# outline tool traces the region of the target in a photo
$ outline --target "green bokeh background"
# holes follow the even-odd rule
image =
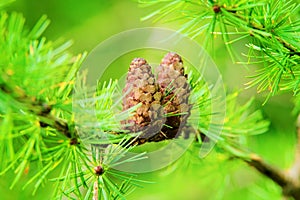
[[[198,159],[197,154],[197,146],[195,145],[182,157],[177,165],[172,165],[159,171],[140,175],[140,178],[156,182],[152,184],[145,184],[143,188],[139,188],[129,195],[128,199],[158,200],[185,199],[189,200],[206,199],[250,199],[276,199],[281,199],[279,187],[243,163],[236,160],[225,161],[222,152],[212,152],[206,159]],[[150,21],[140,22],[140,18],[155,8],[147,9],[139,7],[136,2],[129,0],[91,0],[87,1],[73,0],[51,0],[47,1],[29,0],[16,0],[5,9],[9,12],[15,11],[23,13],[28,27],[32,27],[41,16],[46,14],[51,21],[51,25],[43,35],[50,40],[62,39],[67,40],[71,39],[74,43],[70,50],[72,53],[90,52],[97,44],[111,36],[122,31],[134,28],[154,26],[176,29],[181,25],[178,21],[167,24],[158,23],[154,24]],[[245,76],[250,75],[257,66],[247,67],[233,63],[221,42],[217,38],[214,60],[222,74],[228,91],[242,91],[238,100],[242,103],[252,96],[256,96],[256,106],[262,109],[266,118],[271,119],[271,127],[268,133],[250,138],[248,147],[265,157],[267,161],[280,167],[287,168],[292,162],[295,144],[294,126],[296,117],[292,115],[293,105],[291,101],[291,94],[284,94],[274,97],[263,107],[262,103],[266,98],[262,95],[256,93],[255,89],[244,90],[244,85],[248,80]],[[50,199],[50,192],[52,188],[52,183],[47,183],[35,196],[31,196],[31,189],[21,190],[23,184],[34,173],[35,167],[31,166],[28,174],[23,177],[15,189],[9,190],[10,181],[14,176],[13,172],[0,177],[0,200]],[[118,63],[120,70],[106,73],[107,78],[118,78],[126,72],[129,62],[123,61]],[[241,53],[245,48],[243,43],[235,44],[236,51]],[[154,143],[150,148],[156,148]]]

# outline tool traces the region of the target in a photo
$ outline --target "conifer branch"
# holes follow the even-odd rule
[[[9,95],[14,98],[17,102],[21,103],[24,107],[28,109],[28,111],[34,114],[39,117],[39,123],[41,127],[51,127],[59,132],[69,138],[73,138],[72,137],[74,134],[70,131],[69,126],[64,120],[55,116],[51,114],[51,109],[52,111],[51,105],[42,101],[38,100],[37,101],[35,97],[30,97],[19,87],[15,87],[15,90],[7,85],[8,84],[3,83],[0,86],[0,90],[8,95]]]
[[[285,1],[221,1],[178,1],[174,3],[170,0],[156,2],[144,0],[139,2],[143,5],[150,6],[160,3],[166,6],[162,6],[154,12],[142,19],[155,18],[156,21],[170,16],[171,20],[187,20],[178,31],[195,38],[203,34],[204,38],[204,46],[209,47],[209,41],[212,46],[216,35],[221,35],[230,56],[236,62],[237,58],[240,63],[249,64],[260,63],[265,64],[254,75],[249,77],[253,79],[246,84],[248,88],[256,86],[258,92],[266,91],[269,93],[266,100],[281,90],[288,91],[292,91],[297,95],[299,86],[299,62],[300,50],[298,49],[299,43],[299,29],[300,23],[296,20],[292,20],[292,14],[297,12],[299,6],[291,1],[283,0]],[[249,47],[246,63],[241,61],[231,45],[246,38],[250,41],[245,45]],[[167,12],[172,9],[180,13],[182,17],[173,16],[172,12]]]
[[[21,176],[29,159],[35,160],[35,150],[31,150],[35,145],[44,152],[39,154],[41,163],[47,163],[32,180],[38,179],[40,174],[45,178],[56,166],[62,163],[62,168],[61,175],[56,181],[62,180],[62,187],[57,190],[61,196],[74,193],[78,198],[82,199],[81,187],[88,188],[87,183],[90,185],[85,199],[97,199],[101,198],[108,199],[111,197],[115,198],[119,197],[124,199],[124,194],[133,186],[142,181],[132,178],[134,175],[116,172],[109,167],[119,165],[125,162],[129,162],[146,158],[143,153],[127,160],[122,160],[122,157],[129,149],[134,147],[133,143],[142,144],[155,141],[156,142],[177,137],[177,132],[182,132],[188,134],[196,131],[187,125],[183,130],[170,123],[177,122],[185,125],[187,116],[189,117],[191,106],[186,103],[185,109],[181,108],[175,101],[177,92],[170,93],[168,85],[162,90],[167,97],[167,101],[163,102],[160,98],[154,99],[165,105],[169,103],[174,107],[173,112],[169,107],[165,107],[167,115],[163,116],[167,120],[165,131],[146,139],[134,137],[131,139],[122,138],[120,143],[116,145],[109,145],[111,141],[104,145],[106,150],[103,160],[101,157],[101,163],[105,169],[100,165],[95,168],[95,172],[91,170],[89,153],[83,145],[70,146],[78,143],[76,131],[72,129],[72,120],[67,121],[54,115],[55,111],[53,101],[61,100],[60,96],[55,100],[51,101],[43,100],[44,98],[38,96],[38,89],[36,93],[31,93],[24,90],[27,86],[10,81],[4,72],[0,85],[0,92],[8,99],[14,102],[9,105],[17,104],[15,112],[26,112],[33,116],[33,122],[38,122],[37,127],[50,127],[68,138],[65,143],[55,142],[58,146],[46,148],[39,143],[35,144],[34,141],[40,141],[39,137],[35,140],[28,142],[28,150],[25,158],[21,153],[18,159],[25,159],[24,167],[19,170],[18,177]],[[235,105],[227,106],[232,108],[227,116],[230,123],[224,126],[223,134],[221,139],[224,139],[224,143],[236,142],[242,136],[253,134],[259,134],[266,131],[268,123],[262,119],[261,112],[246,113],[250,104],[247,104],[240,109],[236,109]],[[300,187],[299,182],[300,166],[296,167],[297,177],[294,176],[270,165],[258,156],[253,154],[249,157],[235,156],[252,166],[259,172],[281,186],[285,195],[296,199],[300,199]],[[282,37],[265,30],[264,27],[251,21],[248,26],[249,33],[245,32],[251,36],[251,30],[257,30],[256,35],[270,39],[277,40],[283,47],[289,51],[290,57],[294,55],[300,56],[300,53],[295,45],[291,44]],[[239,15],[237,10],[227,8],[224,6],[213,5],[213,10],[216,15],[223,12],[227,12],[235,18],[248,23],[247,19]],[[300,116],[299,114],[297,131],[299,142],[295,164],[300,164]],[[168,76],[169,79],[177,80],[178,85],[187,85],[186,75],[180,74],[177,79]],[[149,83],[143,95],[145,102],[150,94],[154,96],[154,92],[151,92],[154,86]],[[189,97],[190,93],[189,87],[178,86],[178,89],[184,89],[185,93],[176,100],[188,100],[182,98],[182,96]],[[69,83],[70,79],[74,78],[75,70],[63,81]],[[201,128],[205,129],[206,122],[198,117],[197,124],[201,121]],[[145,118],[143,122],[147,122],[147,108],[146,111],[135,118],[141,116]],[[37,51],[31,44],[29,53],[33,54]],[[64,97],[68,98],[71,91],[71,85]],[[219,136],[207,131],[205,134],[210,134],[216,138]],[[143,129],[142,123],[136,123],[137,127]],[[180,117],[184,120],[179,120],[178,113],[186,113]],[[115,182],[119,177],[120,181],[120,188]],[[108,115],[102,115],[99,120],[106,118]],[[48,70],[57,70],[56,65]],[[100,106],[98,110],[108,110]],[[115,133],[115,129],[106,131]],[[181,64],[173,66],[182,68]],[[219,130],[218,123],[214,129]],[[268,37],[262,32],[271,34]],[[227,25],[228,21],[224,22],[223,26]],[[65,191],[69,185],[71,186],[69,190]],[[204,98],[200,100],[205,102],[207,99]],[[11,166],[15,163],[19,164],[17,159]],[[16,178],[14,182],[18,182],[19,178]],[[169,130],[172,126],[177,128]],[[53,81],[48,85],[52,86]],[[200,102],[199,107],[204,103]],[[54,137],[60,136],[57,133]],[[65,63],[69,63],[67,58]],[[60,91],[64,91],[62,86]],[[37,132],[37,136],[42,132]],[[118,131],[116,134],[123,133]],[[54,152],[60,149],[60,152]],[[37,73],[40,77],[44,77]],[[64,189],[63,193],[60,189]],[[107,95],[108,92],[103,92]]]
[[[290,51],[290,55],[292,56],[295,55],[300,56],[300,51],[298,51],[298,49],[284,40],[278,36],[275,36],[275,37],[286,49]]]
[[[213,5],[213,9],[215,13],[222,13],[222,10],[224,10],[232,14],[233,16],[238,18],[242,20],[246,23],[248,23],[248,28],[249,28],[265,32],[266,30],[264,26],[260,26],[254,22],[249,23],[247,19],[246,20],[243,16],[236,14],[238,13],[234,10],[226,9],[226,7],[222,6],[215,5],[214,7]],[[300,52],[296,47],[291,44],[290,44],[282,38],[274,33],[274,29],[272,29],[269,33],[273,35],[268,36],[269,39],[272,39],[272,36],[280,43],[290,52],[290,56],[296,55],[300,56]],[[266,37],[264,34],[259,34],[263,37]],[[250,31],[250,36],[252,36],[251,32]],[[246,30],[247,32],[247,29]]]

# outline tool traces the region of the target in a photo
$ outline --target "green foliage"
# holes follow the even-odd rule
[[[47,175],[63,162],[67,162],[69,156],[67,152],[70,147],[70,138],[74,137],[71,127],[72,122],[71,115],[71,100],[72,84],[76,72],[83,57],[82,55],[74,56],[67,52],[70,42],[65,43],[57,42],[49,42],[44,38],[40,38],[43,32],[49,24],[49,20],[43,16],[31,30],[24,27],[25,20],[21,14],[15,13],[9,14],[2,12],[0,18],[0,27],[1,33],[0,46],[0,53],[1,57],[0,66],[1,72],[0,83],[1,87],[0,94],[1,140],[0,146],[1,152],[1,174],[5,173],[9,170],[13,169],[16,174],[14,179],[11,184],[11,188],[18,183],[22,175],[30,170],[32,163],[36,163],[38,172],[24,187],[35,180],[35,185],[34,194],[41,185],[43,185]],[[66,122],[70,123],[70,128]]]
[[[246,150],[248,143],[248,137],[251,136],[261,134],[267,132],[269,128],[270,122],[264,119],[262,112],[259,110],[255,110],[253,105],[254,97],[248,101],[243,105],[239,105],[238,101],[238,94],[237,92],[227,96],[226,103],[226,113],[227,113],[224,125],[222,132],[222,139],[219,144],[223,148],[224,148],[234,156],[243,157],[248,157],[250,152]]]
[[[56,42],[47,42],[45,38],[39,38],[50,22],[43,16],[31,31],[23,27],[25,20],[20,14],[14,13],[10,15],[2,12],[1,19],[1,28],[2,32],[0,53],[2,57],[1,64],[1,89],[0,93],[1,101],[1,140],[0,147],[2,154],[1,175],[14,168],[16,175],[11,184],[11,189],[18,183],[24,172],[29,170],[33,162],[38,166],[36,174],[25,184],[23,188],[34,185],[33,194],[51,177],[51,173],[56,169],[60,170],[58,178],[51,178],[56,183],[54,197],[61,199],[65,197],[80,199],[88,199],[95,195],[95,191],[105,199],[116,198],[124,198],[125,193],[140,181],[131,174],[117,171],[112,168],[122,163],[131,162],[144,158],[142,153],[135,157],[123,160],[124,155],[134,147],[123,148],[123,143],[128,145],[128,140],[135,135],[129,134],[118,134],[124,132],[120,127],[120,122],[128,117],[138,106],[124,113],[120,109],[121,99],[117,81],[111,81],[107,83],[100,83],[96,92],[86,92],[84,84],[76,86],[75,90],[84,98],[76,101],[73,108],[81,110],[80,126],[75,128],[72,113],[72,92],[75,75],[84,56],[80,55],[75,57],[67,52],[70,42],[60,44]],[[193,89],[191,97],[195,110],[201,113],[191,124],[201,120],[196,126],[205,133],[209,126],[211,98],[209,94],[209,88],[205,84],[204,80],[196,78],[197,82],[190,79]],[[240,119],[247,107],[241,109],[240,115],[234,116],[240,120],[231,120],[235,123],[257,121],[261,120],[260,115],[252,115],[256,120]],[[254,130],[250,129],[242,131],[240,129],[235,132],[231,130],[232,134],[260,133],[263,129]],[[105,170],[102,176],[95,175],[94,166],[101,166]],[[89,115],[94,109],[96,113],[96,121],[90,121]],[[206,132],[209,137],[213,137],[212,133]],[[233,135],[223,135],[229,138]],[[267,124],[261,121],[262,126]],[[76,107],[77,103],[81,107]]]
[[[136,147],[131,144],[132,139],[138,135],[122,129],[121,122],[133,114],[140,104],[124,112],[121,108],[122,94],[117,81],[99,82],[96,89],[86,88],[84,73],[75,86],[75,78],[85,54],[75,56],[68,52],[71,42],[48,41],[42,36],[50,21],[43,15],[32,29],[26,28],[24,17],[20,14],[2,12],[0,16],[0,143],[0,176],[13,170],[15,174],[10,184],[12,188],[19,183],[23,175],[29,173],[33,166],[37,166],[34,175],[23,185],[23,189],[33,186],[33,195],[50,180],[54,185],[53,199],[89,199],[93,198],[106,199],[124,199],[137,187],[149,182],[139,179],[136,174],[115,170],[116,166],[147,158],[143,152],[131,157],[126,156],[128,152],[135,151]],[[235,59],[232,43],[249,38],[248,63],[263,63],[265,68],[260,69],[249,86],[258,85],[259,92],[270,89],[270,95],[274,95],[279,90],[293,90],[295,95],[299,93],[300,72],[298,47],[299,43],[298,29],[300,25],[297,20],[292,22],[288,13],[297,9],[297,5],[284,1],[275,3],[270,1],[224,1],[220,2],[208,1],[155,1],[145,0],[140,2],[144,5],[164,4],[144,20],[159,15],[156,19],[161,19],[173,14],[177,16],[175,20],[181,19],[186,21],[181,30],[194,38],[199,36],[202,32],[206,34],[206,46],[214,40],[215,35],[221,35],[231,55]],[[212,104],[219,99],[210,93],[211,86],[207,85],[203,77],[193,74],[192,70],[188,77],[191,87],[190,102],[193,106],[191,117],[188,121],[188,126],[194,128],[199,144],[195,143],[190,147],[187,158],[191,161],[189,154],[206,142],[201,139],[204,135],[219,146],[213,154],[218,158],[203,165],[202,175],[209,172],[211,165],[228,164],[228,158],[234,157],[249,158],[250,153],[247,149],[247,137],[268,131],[269,122],[263,119],[262,112],[253,109],[253,99],[239,106],[236,92],[226,97],[226,119],[218,124],[213,124],[211,119],[221,113],[212,113]],[[299,109],[299,94],[295,103]],[[198,156],[193,155],[193,161],[199,161]],[[175,165],[181,162],[188,163],[180,159]],[[79,95],[74,97],[73,90]],[[165,140],[154,147],[161,145]],[[4,5],[1,0],[0,7]]]
[[[254,135],[263,133],[267,131],[267,128],[269,124],[269,122],[265,120],[263,120],[263,116],[260,110],[253,110],[253,104],[254,98],[251,99],[243,105],[242,106],[238,105],[237,100],[238,93],[233,93],[227,97],[227,102],[226,107],[227,113],[227,117],[225,121],[225,125],[223,133],[224,134],[231,137],[237,136],[248,135]]]
[[[89,149],[81,149],[76,147],[65,149],[66,158],[69,159],[62,165],[60,176],[50,180],[55,181],[58,185],[54,196],[59,199],[63,199],[67,197],[71,199],[91,199],[96,196],[100,199],[125,199],[125,196],[129,193],[136,187],[141,187],[140,183],[148,183],[147,181],[143,181],[135,178],[136,175],[119,171],[112,168],[123,163],[137,161],[135,160],[145,159],[143,152],[134,158],[131,157],[124,159],[126,152],[130,150],[122,147],[123,143],[127,142],[125,139],[118,144],[112,144],[108,146],[93,146]],[[103,171],[99,176],[96,171],[97,166],[101,167]],[[95,165],[94,169],[90,168]]]
[[[296,96],[296,98],[294,100],[295,105],[294,112],[295,114],[300,113],[300,95]]]
[[[257,86],[257,92],[269,91],[268,97],[273,96],[281,90],[289,91],[293,91],[296,96],[299,92],[300,84],[300,70],[299,66],[300,52],[299,47],[300,43],[299,36],[300,22],[295,14],[299,9],[299,5],[286,0],[282,1],[273,1],[269,0],[251,1],[224,0],[216,1],[186,1],[182,0],[172,1],[154,1],[143,0],[139,1],[142,6],[158,6],[156,10],[149,15],[143,18],[145,20],[151,18],[158,20],[165,18],[171,21],[175,20],[179,20],[183,21],[183,26],[178,30],[194,38],[200,36],[204,37],[204,45],[208,47],[212,46],[217,35],[221,35],[229,53],[234,61],[238,58],[231,44],[238,42],[248,40],[248,53],[244,54],[247,58],[247,62],[241,61],[238,63],[249,64],[260,64],[261,68],[257,70],[256,74],[251,76],[252,80],[247,83],[248,87]]]
[[[1,8],[11,3],[12,2],[14,2],[14,0],[1,0],[0,3],[0,8]]]
[[[210,91],[211,87],[207,85],[202,77],[197,78],[195,73],[191,72],[189,75],[189,82],[192,88],[190,99],[190,102],[193,106],[189,120],[190,126],[194,127],[211,140],[217,142],[222,146],[228,149],[233,155],[237,154],[247,156],[248,150],[242,153],[247,145],[247,137],[264,133],[267,131],[270,124],[269,121],[265,120],[260,110],[254,110],[254,98],[251,99],[243,105],[239,105],[238,100],[238,92],[226,95],[226,118],[216,123],[212,122],[212,117],[221,117],[222,113],[212,113],[212,103],[221,103],[220,99],[211,96]],[[203,142],[199,134],[197,134],[198,140],[201,144]]]
[[[0,145],[1,153],[1,175],[13,169],[16,174],[11,184],[11,189],[18,183],[23,174],[28,172],[33,164],[37,165],[37,173],[24,185],[23,189],[32,184],[34,185],[33,194],[51,177],[51,173],[59,167],[60,171],[58,178],[52,178],[56,185],[53,197],[61,199],[65,196],[78,199],[89,199],[93,191],[100,189],[99,193],[107,200],[111,197],[124,199],[124,194],[138,181],[129,174],[123,174],[111,168],[119,164],[124,155],[131,148],[123,149],[120,144],[111,148],[105,148],[106,153],[99,159],[96,155],[100,147],[94,146],[100,144],[93,144],[91,149],[86,147],[87,140],[80,142],[78,132],[74,125],[72,110],[72,93],[75,76],[84,55],[72,56],[67,50],[71,43],[47,42],[45,38],[40,37],[50,22],[43,16],[30,31],[24,27],[25,20],[20,14],[14,13],[9,15],[3,12],[0,17],[0,28],[1,32],[0,49],[1,58],[0,65],[2,73],[0,84],[1,141]],[[114,122],[111,110],[112,95],[116,87],[116,82],[110,82],[108,85],[104,84],[93,97],[97,100],[98,120],[109,119],[103,124],[97,125],[93,124],[93,129],[116,131]],[[109,140],[101,140],[102,144],[107,145],[124,141],[125,137],[111,135]],[[103,166],[106,175],[100,177],[95,175],[93,168],[98,165]],[[126,158],[130,161],[144,158],[142,154],[134,158]],[[83,194],[81,188],[86,188],[87,193]],[[96,190],[93,185],[97,179],[97,185]],[[121,180],[118,186],[116,180]],[[127,162],[124,158],[121,163]],[[114,177],[113,181],[108,177]]]

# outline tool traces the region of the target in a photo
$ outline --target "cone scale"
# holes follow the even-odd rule
[[[157,69],[157,79],[154,75],[150,66],[144,58],[136,58],[132,60],[127,75],[126,84],[123,90],[123,110],[126,110],[140,103],[140,105],[131,117],[122,122],[125,128],[131,132],[141,132],[140,136],[135,141],[136,144],[142,144],[146,142],[157,141],[174,138],[178,136],[182,129],[186,124],[187,119],[190,114],[191,105],[188,104],[188,100],[190,92],[190,87],[187,81],[186,75],[184,73],[183,63],[181,57],[175,53],[168,53],[162,60],[160,65]]]

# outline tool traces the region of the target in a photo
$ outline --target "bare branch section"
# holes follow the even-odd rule
[[[250,159],[242,159],[248,164],[253,167],[259,172],[279,185],[282,189],[284,195],[288,197],[292,197],[297,200],[300,199],[300,187],[299,183],[294,181],[294,178],[290,176],[290,174],[280,170],[269,164],[265,162],[262,158],[255,154],[254,154],[252,155],[251,155]]]
[[[93,186],[93,200],[99,200],[99,187],[98,178],[97,178],[94,183]]]
[[[290,184],[290,180],[286,177],[284,173],[272,166],[265,162],[262,158],[255,154],[253,154],[252,156],[251,154],[250,160],[245,160],[245,162],[252,166],[256,169],[261,173],[271,179],[275,182],[282,187],[285,187]]]
[[[249,164],[249,165],[253,167],[259,172],[265,176],[272,180],[276,183],[282,188],[283,192],[284,195],[288,197],[292,197],[297,200],[300,199],[300,144],[300,113],[297,120],[297,129],[296,127],[298,137],[296,151],[294,164],[289,171],[283,171],[274,167],[267,163],[260,157],[258,155],[254,154],[250,156],[250,159],[246,159],[242,158],[242,160]]]

